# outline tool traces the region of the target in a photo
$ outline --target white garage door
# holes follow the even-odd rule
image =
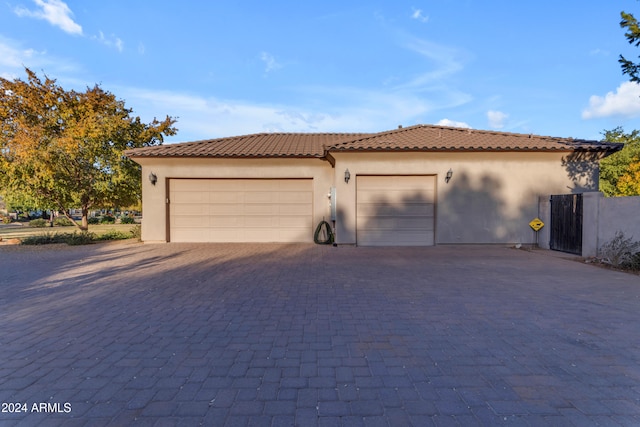
[[[435,176],[357,176],[357,244],[364,246],[434,246]]]
[[[312,216],[313,188],[311,179],[171,179],[169,183],[170,206],[169,211],[169,239],[174,242],[313,242]]]

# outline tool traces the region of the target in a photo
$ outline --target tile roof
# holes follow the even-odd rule
[[[126,155],[133,158],[146,157],[301,157],[323,158],[328,152],[367,151],[587,151],[612,153],[622,148],[622,144],[616,144],[594,141],[533,135],[425,125],[418,125],[379,133],[264,133],[151,147],[140,148],[127,151]]]
[[[130,157],[235,157],[307,157],[319,158],[324,156],[325,152],[329,147],[342,142],[361,138],[370,134],[358,133],[261,133],[248,135],[198,141],[140,148],[129,150],[124,153]]]

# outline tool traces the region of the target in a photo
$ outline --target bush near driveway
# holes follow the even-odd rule
[[[0,227],[0,240],[1,244],[7,244],[7,242],[12,242],[12,244],[18,244],[23,240],[33,237],[38,237],[43,241],[37,244],[45,244],[47,240],[52,240],[52,238],[41,236],[52,236],[59,235],[54,239],[60,239],[74,233],[79,234],[78,228],[74,226],[68,227],[44,228],[32,228],[25,224],[24,226],[4,227]],[[100,224],[90,226],[89,232],[96,236],[94,241],[112,240],[119,235],[121,238],[136,239],[140,240],[140,224],[135,225],[109,224]],[[35,239],[31,244],[35,244]]]
[[[117,230],[110,230],[101,234],[97,234],[89,231],[76,231],[72,233],[47,232],[36,235],[28,236],[22,239],[21,244],[26,245],[38,245],[60,243],[65,243],[69,245],[83,245],[103,241],[124,240],[138,237],[138,227],[134,227],[127,233]]]

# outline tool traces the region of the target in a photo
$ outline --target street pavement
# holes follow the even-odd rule
[[[283,244],[145,244],[127,242],[81,246],[0,246],[0,426],[91,426],[432,426],[514,425],[519,426],[640,426],[640,276],[600,268],[544,251],[527,251],[495,246],[440,246],[424,248],[373,248]]]

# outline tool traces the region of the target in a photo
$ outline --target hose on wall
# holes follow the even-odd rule
[[[315,231],[314,236],[314,242],[317,244],[332,244],[334,241],[334,236],[331,227],[328,222],[324,221],[319,223]]]

